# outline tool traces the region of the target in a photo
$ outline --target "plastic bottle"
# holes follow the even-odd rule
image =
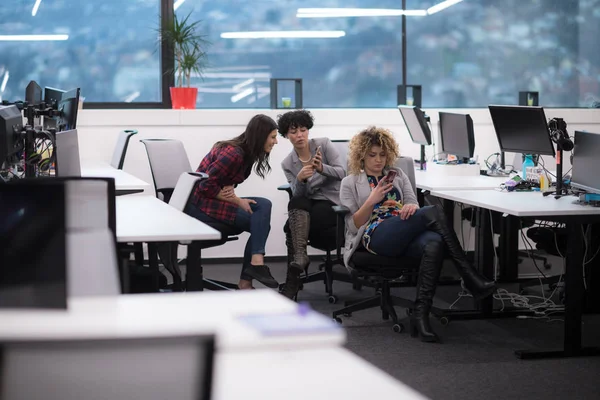
[[[527,168],[530,167],[534,167],[535,165],[531,154],[526,154],[525,156],[525,160],[523,161],[522,170],[522,178],[523,180],[527,180]]]

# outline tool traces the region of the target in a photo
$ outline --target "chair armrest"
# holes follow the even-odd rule
[[[188,174],[199,178],[206,179],[208,178],[208,174],[207,174],[203,172],[188,172]]]
[[[279,185],[277,189],[281,191],[286,191],[291,199],[293,195],[290,184],[288,183]]]
[[[347,208],[348,207],[335,205],[336,206],[332,206],[333,209],[335,213],[339,215],[344,216],[350,212],[351,211]]]

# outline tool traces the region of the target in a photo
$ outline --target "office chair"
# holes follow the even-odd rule
[[[120,132],[113,152],[112,159],[110,165],[114,168],[122,170],[124,163],[129,142],[132,136],[137,134],[139,132],[136,130],[125,130]]]
[[[353,279],[365,282],[364,286],[374,286],[377,292],[374,296],[356,301],[346,302],[345,307],[333,312],[333,317],[338,323],[342,323],[341,315],[348,317],[354,312],[377,307],[381,309],[383,320],[392,319],[394,332],[402,332],[405,328],[404,322],[399,319],[393,306],[400,306],[407,309],[408,316],[414,305],[414,301],[391,295],[391,287],[401,287],[416,286],[419,265],[420,259],[405,257],[392,258],[373,254],[361,247],[355,251],[351,259],[352,266],[348,269]],[[416,197],[416,189],[413,159],[408,157],[400,157],[394,165],[399,168],[408,176]],[[341,206],[335,206],[334,210],[338,216],[338,226],[343,225],[345,215],[350,211],[346,208]],[[448,322],[442,311],[432,306],[430,313],[441,319],[444,325]],[[338,249],[338,257],[342,256]]]
[[[144,144],[147,153],[157,197],[169,203],[182,174],[193,172],[186,152],[182,142],[178,140],[168,139],[145,139],[140,141]],[[206,241],[201,243],[201,249],[218,246],[230,241],[237,240],[241,231],[226,224],[215,221],[206,224],[221,232],[223,239],[216,241]],[[166,247],[162,246],[163,252],[162,257],[164,265],[174,277],[174,290],[182,290],[181,283],[181,274],[179,270],[177,259],[177,246],[171,246],[167,253]],[[237,289],[237,284],[203,278],[203,288],[211,290],[230,290]],[[182,187],[178,194],[178,203],[182,195],[186,199],[186,203],[195,186],[189,186],[190,180],[182,180]],[[196,284],[192,282],[186,282],[188,290],[193,289]],[[179,209],[183,212],[185,204]]]
[[[332,304],[336,303],[337,298],[333,293],[333,281],[339,281],[353,283],[354,289],[360,289],[361,285],[353,280],[347,273],[332,270],[335,265],[343,265],[343,259],[339,257],[332,257],[332,251],[344,246],[343,236],[344,225],[340,225],[319,233],[312,233],[309,238],[308,245],[325,253],[324,262],[319,265],[319,270],[315,272],[309,273],[302,277],[301,282],[301,289],[307,283],[321,281],[325,284],[325,288],[328,295],[328,301]],[[332,140],[332,143],[338,151],[343,165],[347,165],[348,144],[349,140]],[[291,199],[293,195],[289,184],[285,184],[278,187],[278,190],[286,191]],[[338,229],[341,229],[342,235],[338,234]],[[284,230],[288,229],[287,221]],[[339,237],[343,239],[339,243]]]

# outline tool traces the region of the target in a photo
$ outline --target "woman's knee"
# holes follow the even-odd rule
[[[256,206],[257,210],[261,210],[265,212],[270,214],[272,207],[272,203],[269,199],[260,197],[255,197],[251,198],[256,202],[255,208]]]
[[[307,211],[311,212],[311,200],[306,197],[302,196],[297,196],[299,197],[295,197],[291,198],[288,204],[288,210],[298,209]]]

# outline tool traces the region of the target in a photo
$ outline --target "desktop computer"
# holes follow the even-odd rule
[[[4,400],[83,399],[89,400],[126,399],[162,400],[171,398],[181,400],[210,400],[212,396],[212,387],[214,363],[214,336],[210,335],[165,336],[142,338],[106,338],[41,341],[33,340],[0,342],[0,398]]]
[[[413,106],[404,106],[400,105],[398,108],[400,112],[413,142],[413,143],[421,145],[421,152],[420,157],[421,169],[424,169],[425,159],[425,145],[432,145],[431,131],[428,125],[428,120],[423,111],[419,107]]]
[[[600,156],[600,134],[581,131],[576,131],[574,135],[574,144],[572,168],[571,183],[572,187],[587,192],[586,196],[588,201],[596,202],[600,202],[600,175],[597,169],[600,165],[598,161]]]
[[[464,163],[469,163],[469,160],[473,157],[475,145],[473,121],[469,114],[459,114],[443,112],[439,112],[440,132],[443,152],[455,156]]]
[[[54,184],[40,184],[33,180],[19,180],[0,186],[0,308],[67,308],[66,253],[66,236],[65,185],[58,182]]]

